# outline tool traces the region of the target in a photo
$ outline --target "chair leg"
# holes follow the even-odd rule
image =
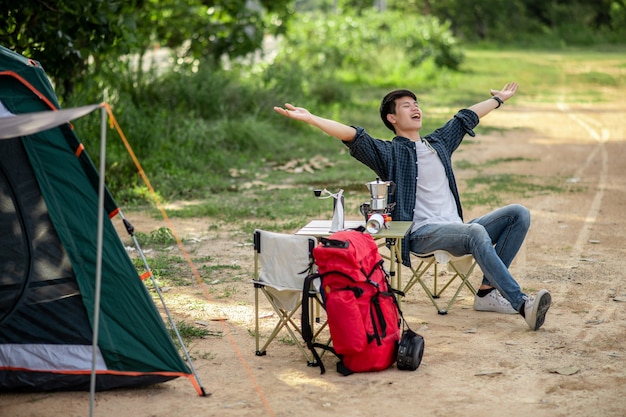
[[[453,262],[450,263],[451,266],[458,275],[463,279],[463,283],[471,292],[474,296],[477,292],[476,290],[473,286],[469,280],[469,278],[471,275],[474,269],[477,264],[476,261],[473,261],[470,267],[466,273],[461,273]]]
[[[453,261],[449,262],[449,264],[452,269],[455,273],[453,277],[450,279],[441,291],[445,290],[456,278],[460,279],[461,281],[454,295],[450,299],[445,310],[440,311],[439,314],[447,314],[447,312],[451,307],[454,302],[455,302],[463,287],[467,287],[474,296],[476,291],[471,283],[469,279],[474,269],[476,262],[474,261],[468,271],[464,273],[459,270]]]
[[[426,293],[437,310],[438,314],[443,315],[447,314],[447,309],[445,310],[440,308],[436,300],[437,299],[439,298],[439,295],[434,295],[423,280],[421,280],[419,281],[425,293]]]
[[[444,284],[440,287],[438,279],[438,264],[435,258],[420,259],[418,267],[411,267],[412,276],[402,291],[406,294],[418,282],[437,310],[438,314],[445,315],[456,300],[463,287],[467,287],[472,294],[476,294],[476,290],[472,285],[469,279],[476,265],[474,260],[467,272],[461,270],[451,261],[448,263],[454,272],[454,274],[450,279],[446,279]],[[441,308],[436,300],[440,298],[442,294],[458,277],[461,281],[453,296],[448,302],[446,308]],[[428,287],[423,278],[425,274],[432,266],[434,272],[432,289]]]
[[[254,294],[255,292],[255,348],[256,346],[255,354],[258,356],[262,356],[266,354],[265,350],[261,351],[259,348],[260,343],[259,320],[259,287],[255,284]]]
[[[426,293],[430,300],[437,310],[439,314],[445,314],[448,312],[440,308],[436,300],[439,296],[440,292],[436,293],[436,283],[437,265],[435,257],[420,261],[419,265],[415,268],[411,267],[412,275],[411,279],[407,283],[403,290],[405,294],[417,283],[419,283],[424,291]],[[435,291],[431,291],[422,278],[424,275],[434,264],[435,277],[434,286]]]
[[[318,366],[310,353],[304,346],[302,334],[298,323],[294,320],[294,316],[300,311],[301,304],[297,305],[293,310],[287,311],[280,308],[272,298],[270,294],[266,292],[265,287],[259,288],[266,293],[268,302],[271,304],[274,310],[279,316],[278,322],[275,326],[272,332],[267,338],[263,346],[259,349],[260,337],[258,326],[258,302],[256,309],[256,321],[257,319],[256,329],[257,349],[255,354],[258,356],[264,356],[269,345],[284,328],[287,331],[294,342],[307,361],[308,366]],[[314,340],[318,336],[325,327],[327,323],[323,323],[314,333]],[[310,315],[312,323],[316,318]],[[254,302],[257,302],[256,297]]]
[[[433,256],[432,258],[422,259],[417,267],[411,267],[412,276],[411,277],[404,287],[403,291],[406,295],[415,284],[419,283],[426,294],[437,310],[438,314],[447,314],[448,311],[440,308],[436,300],[440,295],[442,291],[446,289],[449,283],[444,286],[441,290],[437,291],[437,261]],[[433,266],[434,272],[433,290],[429,289],[423,279],[424,275]]]
[[[435,258],[431,258],[427,260],[421,260],[418,266],[416,267],[411,266],[410,268],[412,272],[412,276],[402,290],[406,294],[417,282],[421,282],[423,276],[428,270],[435,262]]]
[[[469,279],[477,263],[474,261],[468,271],[465,273],[460,272],[454,263],[455,262],[450,262],[449,264],[456,274],[453,277],[446,285],[446,288],[454,279],[458,278],[462,280],[454,295],[449,301],[445,311],[447,314],[447,310],[449,310],[463,288],[464,286],[468,288],[474,296],[477,292],[469,280]]]

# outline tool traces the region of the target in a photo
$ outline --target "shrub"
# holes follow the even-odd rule
[[[442,67],[455,68],[463,57],[446,26],[433,19],[414,17],[402,19],[395,13],[368,13],[360,17],[336,16],[314,20],[309,15],[299,19],[274,61],[230,62],[227,70],[202,62],[186,67],[173,67],[168,71],[147,71],[138,76],[131,67],[110,81],[108,102],[151,184],[165,200],[202,198],[215,192],[238,189],[236,182],[253,180],[260,168],[327,151],[327,141],[309,139],[320,134],[305,125],[277,115],[271,108],[289,101],[332,114],[342,107],[358,109],[359,103],[352,101],[372,85],[398,84],[410,74],[413,81],[434,84],[443,76]],[[149,195],[135,165],[117,134],[111,132],[107,144],[107,184],[118,201],[126,204],[144,201]],[[77,134],[94,160],[99,158],[99,115],[94,115],[75,122]],[[101,89],[102,85],[86,85],[67,104],[83,105],[90,94]],[[234,170],[241,173],[235,180],[230,173]]]
[[[417,68],[431,59],[441,68],[458,69],[463,59],[463,55],[449,29],[449,24],[441,24],[437,18],[414,15],[404,15],[399,12],[390,11],[382,13],[372,10],[362,11],[361,15],[335,14],[327,14],[320,18],[319,14],[298,14],[291,23],[289,34],[284,47],[277,59],[292,62],[306,63],[306,70],[318,80],[340,77],[352,81],[366,81],[394,71],[395,65],[406,64]]]

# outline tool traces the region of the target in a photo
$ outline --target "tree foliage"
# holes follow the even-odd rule
[[[178,49],[179,55],[194,58],[205,58],[215,60],[223,56],[236,57],[245,55],[258,49],[262,45],[264,33],[279,33],[293,12],[291,0],[134,0],[130,1],[108,0],[19,0],[0,0],[0,6],[7,18],[0,20],[0,43],[24,55],[41,61],[47,72],[56,83],[59,94],[69,94],[76,83],[89,72],[92,63],[91,74],[100,74],[104,71],[115,72],[119,57],[132,53],[142,54],[156,44]]]
[[[598,41],[623,42],[626,36],[626,2],[622,0],[491,0],[470,1],[466,0],[388,0],[388,8],[405,12],[430,15],[451,23],[451,29],[456,36],[467,41],[480,40],[515,42],[522,38],[533,37],[537,38],[550,36],[571,44],[588,44]]]
[[[265,34],[283,34],[285,23],[293,13],[291,6],[292,0],[189,0],[185,1],[175,0],[146,0],[142,7],[146,14],[142,20],[139,32],[144,42],[157,42],[172,49],[185,45],[184,53],[197,58],[209,58],[216,61],[225,55],[231,58],[243,56],[256,50],[261,46]]]
[[[531,37],[551,39],[573,44],[588,44],[599,41],[623,42],[626,37],[626,0],[479,0],[299,0],[70,0],[0,0],[4,19],[0,20],[0,44],[41,62],[55,82],[59,96],[67,95],[86,75],[111,76],[125,70],[119,58],[131,54],[141,55],[156,45],[169,47],[176,51],[177,62],[189,62],[195,60],[211,60],[216,63],[224,56],[231,58],[240,57],[259,50],[265,34],[282,34],[296,10],[313,11],[316,16],[326,16],[326,12],[345,18],[347,26],[351,16],[383,10],[403,13],[394,25],[404,25],[405,20],[420,16],[431,16],[448,25],[453,36],[466,41],[482,40],[504,42],[519,42]]]
[[[73,0],[49,1],[25,0],[0,0],[0,7],[4,12],[5,19],[0,20],[0,43],[26,56],[41,61],[48,74],[56,81],[59,87],[70,91],[74,80],[84,73],[90,56],[106,56],[112,49],[120,47],[119,42],[128,28],[124,23],[124,16],[133,10],[133,4],[110,0],[91,1]]]
[[[457,69],[463,59],[463,54],[449,30],[449,25],[440,23],[436,18],[414,15],[406,16],[396,11],[379,12],[373,9],[367,9],[359,13],[325,14],[322,19],[318,13],[301,13],[291,22],[285,47],[276,61],[288,60],[292,65],[303,63],[315,81],[337,77],[336,71],[342,71],[348,74],[352,80],[364,80],[378,75],[388,76],[403,65],[414,68],[419,67],[429,61],[439,68]]]
[[[534,38],[535,40],[546,37],[572,44],[589,44],[600,41],[623,42],[626,37],[626,0],[432,0],[296,0],[296,10],[301,11],[312,11],[342,13],[353,13],[371,9],[399,11],[411,15],[432,16],[449,23],[454,36],[467,41],[481,40],[520,43],[520,39]]]

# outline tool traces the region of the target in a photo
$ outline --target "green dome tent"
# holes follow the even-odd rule
[[[182,376],[189,378],[200,395],[205,392],[178,352],[148,291],[142,282],[111,221],[120,210],[107,190],[103,198],[105,215],[101,231],[101,264],[97,270],[97,240],[99,197],[98,189],[99,177],[97,170],[67,121],[96,109],[102,105],[59,111],[58,100],[44,71],[40,64],[0,46],[0,117],[0,156],[0,391],[41,391],[90,390],[91,375],[95,372],[95,390],[156,384]],[[92,349],[95,314],[99,319],[96,353]],[[68,117],[50,129],[45,118],[62,116]],[[26,128],[47,129],[30,134]],[[97,271],[102,278],[96,287]]]

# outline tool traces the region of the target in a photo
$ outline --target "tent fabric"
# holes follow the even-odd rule
[[[4,344],[0,346],[0,361],[8,367],[15,369],[37,369],[41,371],[54,371],[58,369],[63,369],[67,371],[79,371],[92,367],[92,352],[91,345],[28,344]],[[96,370],[106,370],[107,366],[98,349],[96,360]],[[55,357],[55,362],[51,363],[48,358]]]
[[[99,106],[95,105],[66,112],[59,109],[58,101],[41,65],[0,46],[0,100],[8,111],[16,115],[2,118],[0,122],[27,116],[46,131],[0,140],[0,390],[54,391],[59,390],[88,390],[90,385],[97,250],[98,172],[65,118]],[[146,287],[140,279],[110,219],[105,217],[103,226],[102,273],[96,386],[98,390],[158,383],[182,376],[192,379],[190,370],[180,356]],[[45,112],[44,119],[63,114],[61,125],[51,128],[32,113]],[[108,191],[104,209],[111,215],[119,210]]]
[[[67,123],[72,120],[82,117],[103,106],[98,104],[75,108],[53,111],[38,112],[4,117],[0,117],[0,139],[6,139],[30,135]]]

